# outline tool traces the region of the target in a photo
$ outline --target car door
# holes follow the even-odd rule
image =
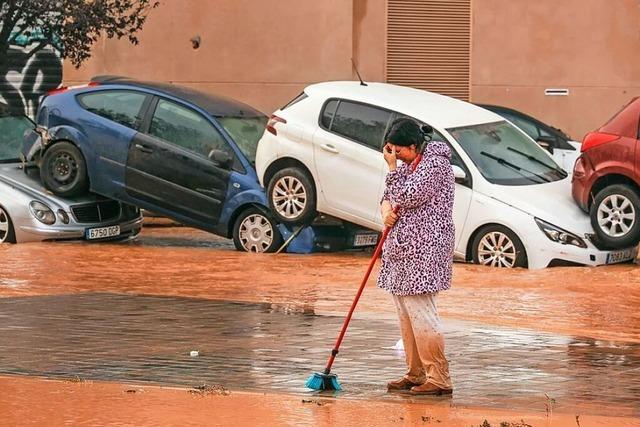
[[[131,196],[152,206],[198,222],[215,226],[218,222],[226,195],[230,174],[230,161],[223,165],[213,161],[210,157],[218,150],[227,153],[229,159],[233,159],[233,151],[210,120],[199,112],[185,105],[164,98],[156,98],[153,102],[144,127],[144,131],[136,135],[129,148],[126,170],[126,189]]]
[[[314,162],[319,183],[320,194],[327,206],[327,212],[369,227],[373,227],[379,206],[385,166],[382,152],[383,138],[391,117],[392,112],[373,106],[344,100],[330,99],[321,110],[320,127],[313,137],[314,155]]]

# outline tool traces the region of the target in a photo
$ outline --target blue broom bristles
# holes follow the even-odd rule
[[[315,390],[334,390],[338,391],[342,390],[340,385],[335,374],[315,373],[309,377],[306,383],[306,387]]]

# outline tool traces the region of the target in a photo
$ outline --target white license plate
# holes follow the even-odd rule
[[[85,233],[86,239],[90,240],[95,239],[101,239],[105,238],[114,237],[120,235],[120,228],[117,224],[116,226],[104,227],[99,228],[87,229]]]
[[[607,254],[607,259],[606,264],[612,264],[627,261],[634,259],[637,255],[637,248],[630,248],[628,249],[611,252]]]
[[[354,244],[352,244],[356,247],[361,246],[365,246],[374,245],[377,243],[378,239],[378,235],[376,234],[356,234],[354,238]]]

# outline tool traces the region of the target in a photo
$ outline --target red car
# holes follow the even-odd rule
[[[603,126],[596,131],[589,133],[584,137],[581,149],[582,153],[575,163],[572,182],[572,194],[579,206],[590,214],[592,225],[601,244],[610,248],[626,248],[637,245],[640,241],[640,151],[635,148],[639,145],[640,97],[636,97]]]

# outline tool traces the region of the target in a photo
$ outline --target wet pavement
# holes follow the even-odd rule
[[[311,373],[322,368],[342,322],[341,318],[286,310],[278,306],[175,297],[88,293],[72,295],[21,297],[0,299],[0,374],[22,375],[131,382],[135,381],[186,386],[221,384],[232,390],[273,391],[310,395],[303,383]],[[560,411],[596,401],[603,405],[615,405],[629,415],[640,416],[640,345],[609,342],[508,328],[499,328],[459,321],[446,323],[445,333],[455,392],[452,402],[458,405],[531,410],[539,409],[545,393],[556,400],[556,409]],[[385,393],[384,381],[403,375],[403,354],[391,348],[397,339],[398,330],[394,320],[355,319],[334,368],[345,390],[340,396],[357,398],[402,399],[407,397]],[[194,350],[200,353],[195,358],[189,354]]]
[[[314,370],[321,370],[368,261],[367,252],[303,255],[255,255],[235,252],[230,241],[188,228],[147,227],[139,240],[108,244],[71,243],[0,246],[0,374],[167,384],[186,386],[220,383],[233,390],[280,392],[310,396],[302,384]],[[541,410],[548,394],[559,411],[585,407],[584,413],[608,414],[640,416],[640,270],[633,264],[593,268],[556,268],[536,271],[518,270],[507,272],[456,263],[453,288],[439,298],[455,390],[453,405]],[[346,390],[340,397],[398,402],[420,402],[425,399],[386,394],[383,382],[402,373],[403,355],[390,348],[399,337],[391,300],[371,282],[364,295],[334,368]],[[196,358],[189,355],[191,349],[200,351]]]

